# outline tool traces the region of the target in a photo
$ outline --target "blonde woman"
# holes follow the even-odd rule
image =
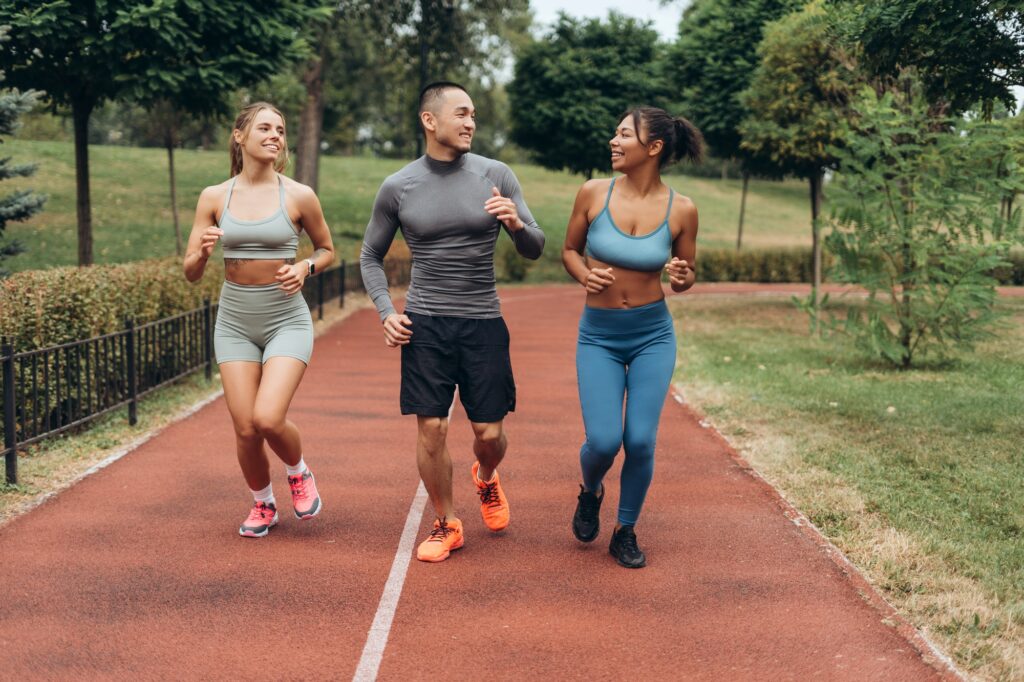
[[[235,119],[230,145],[231,179],[204,189],[200,196],[184,262],[184,275],[191,283],[200,279],[218,241],[223,245],[225,278],[220,297],[213,340],[226,400],[235,430],[238,462],[255,501],[238,534],[244,537],[264,537],[279,520],[264,441],[285,464],[295,516],[302,520],[312,519],[323,509],[313,476],[304,460],[300,435],[296,425],[287,419],[287,410],[303,376],[313,349],[313,327],[308,307],[300,294],[304,281],[332,265],[335,257],[331,236],[314,190],[282,175],[288,159],[285,120],[278,108],[260,101],[244,108]],[[295,263],[300,230],[307,232],[316,250],[311,258]]]

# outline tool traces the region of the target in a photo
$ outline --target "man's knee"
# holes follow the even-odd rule
[[[502,442],[503,436],[503,422],[494,422],[490,423],[472,423],[475,438],[480,444],[490,447],[498,446]]]
[[[443,443],[447,435],[449,421],[447,417],[421,417],[417,418],[419,438],[426,443]]]

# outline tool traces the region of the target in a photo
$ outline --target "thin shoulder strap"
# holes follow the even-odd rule
[[[668,221],[671,213],[672,201],[673,201],[674,191],[669,187],[670,193],[669,201],[668,203],[668,207],[665,218],[666,223]]]
[[[237,175],[232,177],[229,183],[228,190],[225,199],[221,215],[223,219],[223,216],[227,213],[230,200],[237,177]]]
[[[280,202],[282,210],[286,210],[285,197],[285,189],[281,174],[277,174],[278,181],[279,185]]]
[[[610,200],[610,199],[615,182],[617,178],[612,178],[607,195],[606,196],[606,201],[604,206],[607,210]]]

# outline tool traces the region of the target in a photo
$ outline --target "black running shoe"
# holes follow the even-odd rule
[[[595,493],[587,491],[580,484],[580,492],[578,496],[578,503],[573,517],[572,526],[574,537],[583,542],[590,542],[596,539],[600,529],[599,513],[603,497],[603,493],[599,498]]]
[[[629,568],[643,568],[646,564],[645,554],[638,548],[636,537],[633,526],[624,525],[613,533],[609,549],[610,554],[614,557],[620,565]]]

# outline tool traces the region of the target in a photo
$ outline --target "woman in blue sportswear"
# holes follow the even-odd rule
[[[586,437],[579,453],[583,480],[572,524],[574,535],[582,542],[592,542],[599,533],[599,513],[605,490],[603,480],[621,446],[626,451],[620,479],[620,504],[609,550],[621,566],[637,569],[646,565],[645,555],[638,547],[634,528],[653,474],[655,442],[660,414],[675,366],[676,346],[673,322],[664,300],[661,274],[664,269],[673,292],[684,292],[696,282],[694,268],[698,222],[697,209],[689,198],[676,195],[661,179],[661,168],[679,159],[701,160],[705,142],[695,125],[655,107],[638,107],[624,114],[610,142],[612,170],[622,174],[612,179],[588,180],[579,190],[567,228],[562,258],[566,271],[588,291],[579,327],[577,354],[578,385]]]

